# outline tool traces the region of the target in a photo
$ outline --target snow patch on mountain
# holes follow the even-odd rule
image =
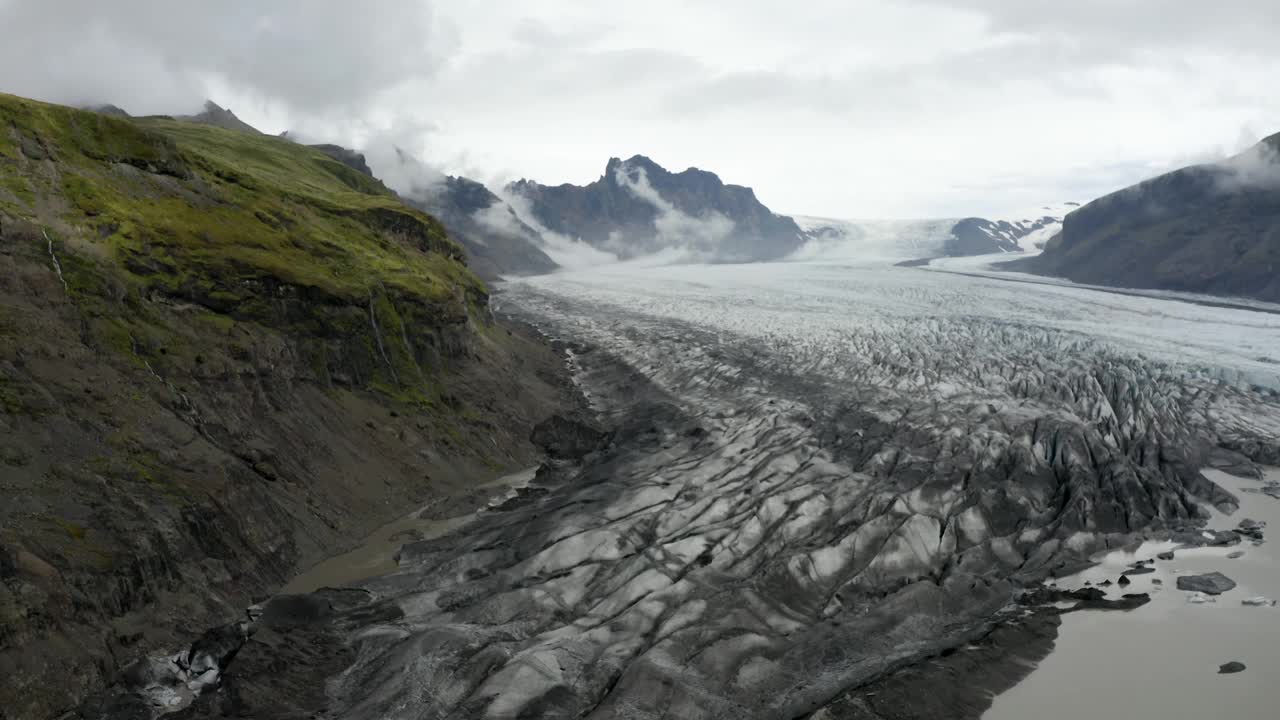
[[[953,257],[1035,251],[1061,230],[1063,218],[1078,205],[1073,202],[1045,206],[1021,213],[1011,213],[1005,218],[954,218],[911,220],[864,220],[793,216],[809,240],[790,258],[798,260],[828,259],[847,260],[897,260],[938,257]]]

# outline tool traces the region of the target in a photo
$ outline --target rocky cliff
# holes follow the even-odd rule
[[[564,398],[556,355],[489,315],[487,290],[463,264],[463,254],[435,218],[406,206],[379,182],[316,150],[273,137],[160,118],[131,120],[0,95],[0,549],[0,718],[56,717],[120,676],[134,657],[187,644],[202,630],[242,616],[245,605],[278,589],[287,578],[398,515],[534,459],[529,429]]]
[[[1280,303],[1280,135],[1272,136],[1240,155],[1222,162],[1183,168],[1111,194],[1086,205],[1067,216],[1061,232],[1048,243],[1042,255],[1008,265],[1012,269],[1064,277],[1077,282],[1133,288],[1150,288],[1247,297]]]
[[[552,187],[524,179],[509,186],[508,191],[528,199],[534,217],[549,230],[626,259],[666,251],[699,261],[731,262],[767,261],[789,256],[805,242],[804,234],[791,218],[775,214],[760,202],[750,188],[725,184],[713,173],[693,168],[672,174],[650,159],[639,155],[628,160],[610,159],[601,178],[585,186],[563,185]]]

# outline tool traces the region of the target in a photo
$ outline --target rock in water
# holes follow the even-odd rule
[[[1142,566],[1135,566],[1125,572],[1125,576],[1132,576],[1150,574],[1155,572],[1155,569],[1149,566],[1144,565]]]
[[[1240,523],[1235,532],[1240,535],[1258,541],[1263,540],[1264,536],[1263,530],[1266,526],[1266,522],[1261,522],[1251,519],[1243,519]]]
[[[1241,559],[1246,554],[1242,551],[1237,551],[1229,554],[1227,556],[1228,559]]]
[[[1257,597],[1249,598],[1242,600],[1242,605],[1252,607],[1264,607],[1269,606],[1273,607],[1277,605],[1277,601],[1265,597],[1259,596]]]
[[[1236,583],[1219,572],[1214,572],[1206,574],[1191,576],[1181,576],[1177,578],[1177,586],[1179,590],[1200,592],[1210,595],[1218,595],[1236,588]]]
[[[1126,575],[1122,575],[1119,579],[1117,584],[1121,587],[1125,587],[1131,584],[1130,578]]]
[[[1245,670],[1246,666],[1242,663],[1236,661],[1232,661],[1221,665],[1217,674],[1233,674],[1241,672]]]
[[[1172,560],[1175,558],[1175,554],[1172,550],[1167,552],[1164,552],[1157,555],[1157,558],[1161,560]]]

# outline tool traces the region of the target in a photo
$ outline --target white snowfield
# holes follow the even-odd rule
[[[794,219],[811,240],[790,258],[797,260],[905,260],[945,256],[948,243],[960,218],[918,219],[840,219],[792,215]],[[984,230],[992,239],[1014,244],[1024,252],[1034,252],[1061,230],[1063,218],[1078,206],[1064,203],[1034,208],[990,219]]]

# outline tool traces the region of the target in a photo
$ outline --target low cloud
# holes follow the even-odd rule
[[[447,176],[443,170],[419,159],[415,154],[405,149],[405,141],[417,135],[406,132],[378,132],[368,136],[360,149],[374,174],[390,188],[403,196],[420,200],[429,200],[443,189]]]
[[[592,246],[580,240],[550,230],[538,220],[527,198],[517,194],[503,191],[498,194],[502,202],[478,213],[475,219],[498,232],[511,232],[517,220],[535,231],[542,242],[542,250],[554,261],[564,269],[581,269],[619,263],[619,256]]]
[[[1219,185],[1226,191],[1246,189],[1280,189],[1280,146],[1280,140],[1258,142],[1239,154],[1220,163],[1218,167],[1226,171],[1219,176]]]
[[[641,200],[653,206],[658,212],[654,222],[656,244],[662,248],[682,249],[695,256],[704,256],[708,259],[715,254],[722,242],[732,234],[735,228],[734,222],[722,214],[713,211],[702,217],[694,217],[680,210],[664,198],[651,184],[644,168],[633,168],[624,163],[615,170],[614,178],[617,184]]]
[[[266,103],[282,104],[298,114],[361,114],[386,91],[430,77],[457,47],[449,30],[437,24],[430,1],[371,0],[357,5],[343,0],[279,0],[269,3],[236,0],[208,3],[173,2],[165,0],[0,0],[0,25],[6,32],[0,47],[0,87],[9,92],[72,105],[114,103],[133,113],[180,113],[198,110],[202,101],[222,91]]]

